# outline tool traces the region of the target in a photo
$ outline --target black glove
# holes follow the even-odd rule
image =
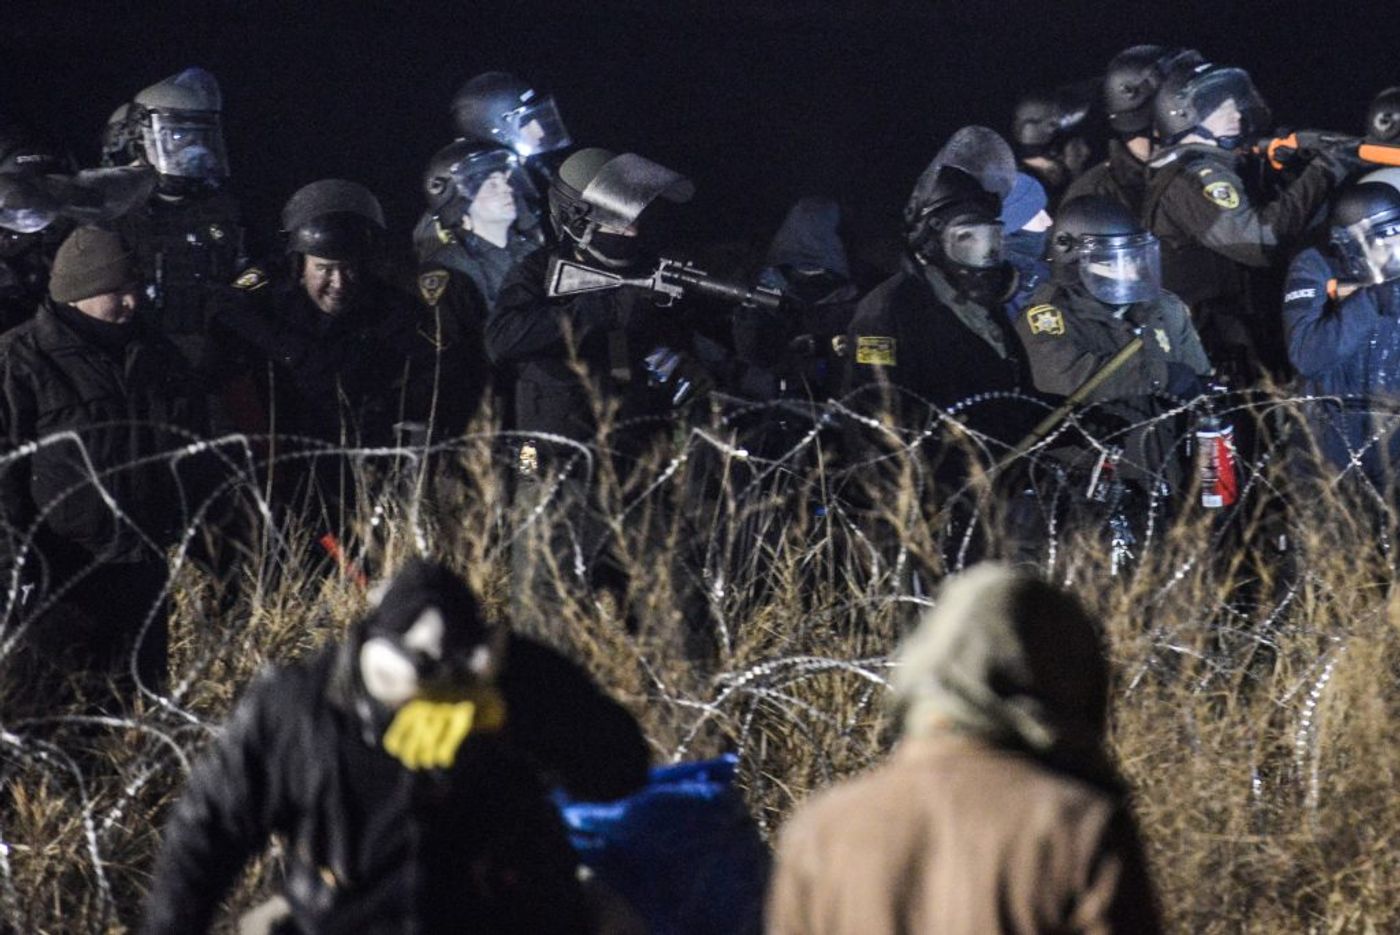
[[[1124,320],[1138,329],[1147,326],[1152,319],[1152,306],[1148,303],[1140,302],[1129,306],[1125,311],[1123,316]]]
[[[1332,180],[1335,185],[1340,185],[1351,175],[1365,167],[1367,163],[1359,157],[1359,144],[1356,140],[1351,142],[1332,145],[1319,150],[1312,160],[1313,164],[1318,165]]]

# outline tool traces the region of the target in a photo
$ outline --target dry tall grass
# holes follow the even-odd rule
[[[512,508],[504,440],[483,431],[438,454],[434,478],[425,482],[414,457],[346,456],[373,477],[351,556],[383,569],[420,546],[464,569],[497,617],[520,611],[533,631],[573,653],[641,718],[659,761],[737,750],[752,810],[769,833],[809,791],[867,767],[888,749],[882,689],[891,650],[937,577],[961,562],[1008,549],[1007,519],[981,477],[954,499],[932,484],[931,467],[906,436],[866,423],[888,454],[877,460],[841,462],[808,421],[791,413],[778,457],[747,450],[723,420],[675,437],[642,467],[620,480],[606,460],[592,462],[600,491],[590,511],[591,528],[603,529],[626,588],[589,590],[572,581],[573,555],[547,548],[555,490],[549,478]],[[1400,756],[1390,738],[1400,701],[1394,510],[1361,484],[1298,481],[1275,454],[1260,459],[1243,506],[1228,517],[1192,506],[1140,533],[1129,561],[1114,552],[1104,523],[1056,527],[1039,560],[1046,575],[1077,590],[1106,623],[1118,674],[1113,744],[1131,782],[1167,914],[1175,930],[1198,932],[1379,932],[1400,930],[1400,869],[1392,839],[1400,830],[1400,802],[1393,793]],[[354,578],[282,559],[275,575],[259,580],[253,569],[306,550],[287,545],[253,557],[231,609],[207,573],[183,561],[176,580],[172,690],[129,719],[82,720],[60,711],[44,722],[0,716],[0,919],[23,932],[123,931],[135,925],[164,807],[241,687],[262,664],[296,658],[339,633],[364,605]],[[541,617],[509,588],[509,549],[534,553],[566,594]],[[275,885],[275,851],[251,869],[229,904],[235,914]],[[1273,419],[1296,406],[1272,399]]]

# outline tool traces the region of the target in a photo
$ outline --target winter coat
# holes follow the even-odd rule
[[[895,414],[908,429],[924,425],[930,418],[929,404],[946,409],[983,393],[1016,392],[1030,389],[1023,352],[1002,309],[989,310],[957,296],[945,277],[932,267],[920,269],[906,259],[906,268],[871,291],[858,305],[849,332],[851,403],[865,408],[880,401],[884,380],[896,391]],[[1004,443],[1013,445],[1034,423],[1037,411],[1022,400],[1002,400],[975,404],[959,415],[970,427]]]
[[[167,340],[139,323],[130,324],[125,343],[106,348],[85,335],[88,331],[114,336],[116,326],[83,319],[81,311],[46,304],[30,319],[0,337],[0,442],[9,456],[28,443],[43,441],[31,452],[0,465],[0,504],[7,533],[3,559],[12,561],[26,533],[42,511],[35,542],[47,560],[61,567],[78,567],[95,558],[111,563],[161,559],[160,549],[173,542],[182,521],[181,499],[190,510],[198,506],[205,463],[197,459],[156,458],[196,441],[206,421],[202,392],[177,350]],[[73,432],[76,441],[53,437]]]
[[[215,324],[250,347],[259,361],[253,370],[268,420],[266,428],[279,435],[308,437],[333,445],[387,445],[394,441],[392,424],[419,416],[406,401],[411,371],[409,360],[423,342],[416,336],[421,311],[413,299],[373,277],[365,277],[365,295],[354,306],[334,318],[321,312],[292,277],[272,282],[256,267],[240,276],[236,285],[218,291],[211,304]]]
[[[328,648],[306,662],[281,668],[259,677],[239,703],[220,738],[194,772],[167,825],[141,932],[186,935],[207,930],[221,898],[244,864],[276,833],[286,841],[286,895],[300,931],[321,933],[440,932],[584,932],[575,858],[545,786],[557,782],[578,799],[607,800],[634,792],[646,781],[647,748],[632,717],[596,689],[581,669],[540,643],[513,636],[497,683],[506,707],[504,730],[471,733],[448,768],[409,771],[380,746],[384,727],[376,726],[357,674],[358,641]]]
[[[834,935],[905,932],[974,933],[1077,933],[1149,935],[1160,930],[1142,852],[1132,818],[1122,797],[1097,785],[1050,770],[1029,755],[1001,749],[970,735],[947,732],[904,740],[889,761],[864,776],[821,794],[803,806],[782,831],[768,909],[768,931],[774,935]]]
[[[1359,455],[1363,472],[1383,490],[1391,475],[1387,465],[1400,456],[1400,439],[1396,432],[1395,406],[1400,400],[1400,283],[1394,282],[1364,287],[1340,302],[1328,296],[1328,281],[1345,275],[1338,261],[1311,248],[1293,259],[1285,288],[1283,323],[1290,361],[1298,374],[1298,390],[1310,396],[1329,397],[1305,403],[1309,427],[1323,455],[1339,469],[1348,467],[1354,455]]]

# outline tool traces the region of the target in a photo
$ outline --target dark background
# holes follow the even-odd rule
[[[640,152],[693,177],[700,192],[690,214],[693,236],[710,239],[766,238],[796,196],[824,192],[842,200],[855,239],[891,232],[913,181],[949,133],[965,123],[985,123],[1005,133],[1018,92],[1095,75],[1119,49],[1141,42],[1194,46],[1213,60],[1248,67],[1282,124],[1360,132],[1367,101],[1377,89],[1400,82],[1400,10],[1393,4],[1090,3],[937,2],[774,0],[583,0],[555,3],[496,0],[331,4],[5,0],[0,5],[0,111],[27,121],[72,150],[83,166],[97,163],[97,136],[111,110],[143,87],[193,64],[212,70],[222,83],[234,191],[242,197],[249,223],[267,238],[283,200],[302,183],[330,175],[361,180],[381,197],[396,233],[404,237],[420,208],[419,175],[426,158],[452,138],[448,104],[457,85],[482,70],[511,70],[554,94],[577,143]]]

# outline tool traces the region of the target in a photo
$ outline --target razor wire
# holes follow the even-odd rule
[[[1306,675],[1271,702],[1286,716],[1295,782],[1269,808],[1295,808],[1314,821],[1326,791],[1327,748],[1320,708],[1347,646],[1341,633],[1311,630],[1300,604],[1349,600],[1307,569],[1309,490],[1346,498],[1354,530],[1373,533],[1378,590],[1393,583],[1393,491],[1375,484],[1366,467],[1389,443],[1395,414],[1377,406],[1374,431],[1335,469],[1313,463],[1294,489],[1293,462],[1303,448],[1270,427],[1255,450],[1238,452],[1239,500],[1211,513],[1196,505],[1190,418],[1213,400],[1176,400],[1149,420],[1103,426],[1091,408],[1072,414],[1022,455],[1003,463],[1011,444],[973,427],[987,406],[1014,404],[1039,412],[1050,407],[1038,398],[1002,392],[974,396],[946,409],[924,403],[927,418],[895,425],[847,400],[756,402],[715,397],[708,418],[614,425],[612,432],[665,436],[659,456],[631,464],[606,498],[569,493],[596,485],[622,455],[612,446],[530,436],[567,454],[549,460],[523,509],[509,502],[523,487],[516,450],[524,435],[489,429],[430,444],[356,448],[296,439],[234,435],[198,440],[112,468],[97,468],[75,432],[47,437],[0,455],[0,475],[19,471],[52,446],[74,448],[86,477],[39,509],[24,528],[5,528],[11,549],[0,628],[0,672],[80,582],[48,580],[39,538],[45,523],[80,493],[96,493],[114,527],[134,533],[146,552],[163,556],[172,575],[141,623],[138,645],[170,605],[186,641],[163,689],[141,683],[134,651],[128,665],[143,701],[138,712],[93,714],[75,709],[0,716],[0,892],[7,913],[20,911],[24,858],[46,842],[17,839],[9,787],[63,789],[82,842],[69,856],[93,882],[96,918],[131,920],[136,907],[119,903],[111,878],[124,825],[150,820],[154,806],[178,786],[241,686],[224,684],[215,704],[208,690],[255,651],[256,621],[278,613],[304,614],[318,639],[334,639],[348,617],[316,613],[328,593],[354,594],[353,573],[386,571],[396,554],[455,555],[467,535],[486,562],[505,570],[511,549],[540,547],[553,529],[566,528],[572,551],[557,566],[584,617],[603,614],[585,582],[598,552],[584,547],[589,521],[669,573],[678,593],[693,585],[714,659],[688,661],[680,650],[618,627],[643,685],[633,700],[663,754],[673,760],[726,748],[741,752],[745,784],[765,830],[793,789],[840,776],[881,753],[881,706],[898,639],[931,599],[938,577],[989,556],[1004,539],[1008,491],[1040,519],[1021,559],[1064,585],[1097,588],[1085,598],[1108,613],[1130,606],[1137,628],[1115,651],[1126,662],[1119,703],[1168,682],[1204,699],[1249,683],[1260,654],[1306,653],[1290,661]],[[1145,495],[1115,505],[1087,504],[1084,472],[1062,458],[1064,447],[1098,459],[1123,451],[1126,437],[1156,429],[1172,440],[1165,456],[1183,470],[1171,486],[1164,466],[1145,465]],[[315,530],[280,502],[269,478],[330,467],[353,478],[338,554],[314,550]],[[1241,537],[1261,508],[1273,504],[1297,570],[1272,584],[1254,567],[1222,581],[1224,553],[1262,547]],[[180,532],[169,546],[158,542],[125,510],[118,492],[132,472],[167,469]],[[1214,404],[1220,418],[1264,426],[1303,425],[1325,398],[1256,394]],[[236,502],[244,525],[227,580],[217,581],[196,543],[226,535],[227,502]],[[220,480],[199,498],[180,478],[200,458],[212,458]],[[453,502],[439,478],[467,475],[467,489],[492,503]],[[798,745],[813,775],[790,778],[784,760]],[[1250,798],[1262,801],[1269,789],[1252,766]],[[1265,761],[1264,738],[1250,733],[1251,760]],[[476,528],[462,528],[453,510],[476,510]],[[1185,711],[1180,728],[1189,739],[1201,729]],[[305,633],[284,639],[305,652],[314,641]],[[956,455],[965,467],[951,478],[943,466]],[[657,549],[670,540],[684,547],[678,556]],[[91,749],[106,743],[107,759],[93,760]],[[879,489],[891,477],[907,487]]]

